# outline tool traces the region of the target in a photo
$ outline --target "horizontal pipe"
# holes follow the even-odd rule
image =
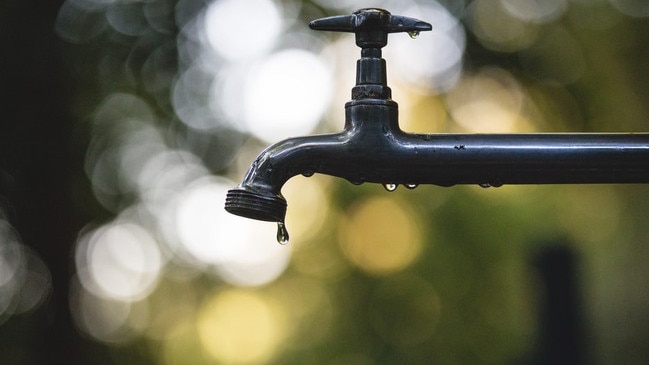
[[[390,154],[403,165],[398,176],[382,176],[381,179],[394,178],[393,183],[424,183],[441,185],[472,184],[499,186],[505,184],[554,184],[577,183],[649,183],[649,134],[549,134],[407,135],[399,135],[395,149]]]

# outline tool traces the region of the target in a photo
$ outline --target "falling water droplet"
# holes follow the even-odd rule
[[[277,222],[277,240],[279,244],[284,245],[288,244],[289,240],[289,235],[285,225],[284,222]]]
[[[306,171],[302,173],[303,176],[308,178],[309,177],[310,177],[314,175],[314,171]]]
[[[409,31],[408,34],[411,37],[409,38],[415,39],[419,36],[420,32],[418,31]]]
[[[398,184],[388,183],[382,185],[384,186],[384,187],[387,191],[392,192],[396,190],[398,186]]]
[[[489,188],[492,186],[488,183],[480,183],[479,186],[483,188]]]

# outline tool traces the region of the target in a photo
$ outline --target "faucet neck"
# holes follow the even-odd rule
[[[356,84],[352,89],[352,100],[367,99],[383,99],[387,100],[391,99],[391,90],[387,85],[386,61],[381,57],[381,48],[362,48],[361,57],[357,62],[356,73]]]
[[[382,57],[382,50],[374,44],[362,46],[361,58],[357,60],[356,75],[356,84],[352,89],[352,99],[345,104],[345,129],[358,132],[380,128],[386,131],[398,131],[398,107],[396,102],[391,99],[391,89],[387,85],[386,62]]]
[[[352,90],[352,101],[367,99],[391,100],[391,91],[386,82],[386,62],[381,56],[381,48],[387,45],[388,33],[405,32],[412,34],[417,34],[421,31],[427,31],[432,29],[431,24],[412,18],[393,15],[386,10],[377,8],[363,8],[347,16],[335,16],[314,20],[308,25],[315,30],[335,31],[355,33],[356,45],[362,49],[360,58],[357,62],[356,86]]]

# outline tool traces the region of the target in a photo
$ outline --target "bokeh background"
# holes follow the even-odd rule
[[[405,34],[392,34],[383,54],[388,64],[388,82],[399,105],[402,130],[421,133],[646,132],[649,128],[649,4],[643,0],[334,1],[330,0],[3,0],[0,13],[0,362],[8,364],[449,364],[646,364],[649,360],[649,200],[649,187],[641,185],[508,186],[486,189],[475,186],[399,188],[392,193],[373,183],[357,186],[328,176],[296,177],[287,182],[289,245],[278,245],[274,225],[232,216],[223,211],[225,192],[237,184],[252,160],[265,146],[288,137],[341,130],[359,53],[350,34],[315,33],[307,28],[309,20],[372,6],[430,22],[434,29],[412,40]]]

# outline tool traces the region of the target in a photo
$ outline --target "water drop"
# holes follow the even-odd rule
[[[392,192],[396,190],[398,186],[398,184],[388,183],[382,185],[384,186],[384,187],[387,191]]]
[[[418,187],[418,184],[405,184],[406,188],[410,189],[414,189]]]
[[[490,185],[493,187],[497,188],[502,186],[503,184],[501,180],[494,180],[490,182]]]
[[[483,188],[489,188],[492,186],[488,183],[480,183],[479,186]]]
[[[419,36],[420,32],[418,31],[409,31],[408,34],[411,37],[409,38],[415,39]]]
[[[314,175],[314,171],[306,171],[302,173],[303,176],[308,178],[309,177],[310,177]]]
[[[284,222],[277,222],[277,240],[279,244],[284,245],[288,244],[289,240],[289,235],[285,225]]]

